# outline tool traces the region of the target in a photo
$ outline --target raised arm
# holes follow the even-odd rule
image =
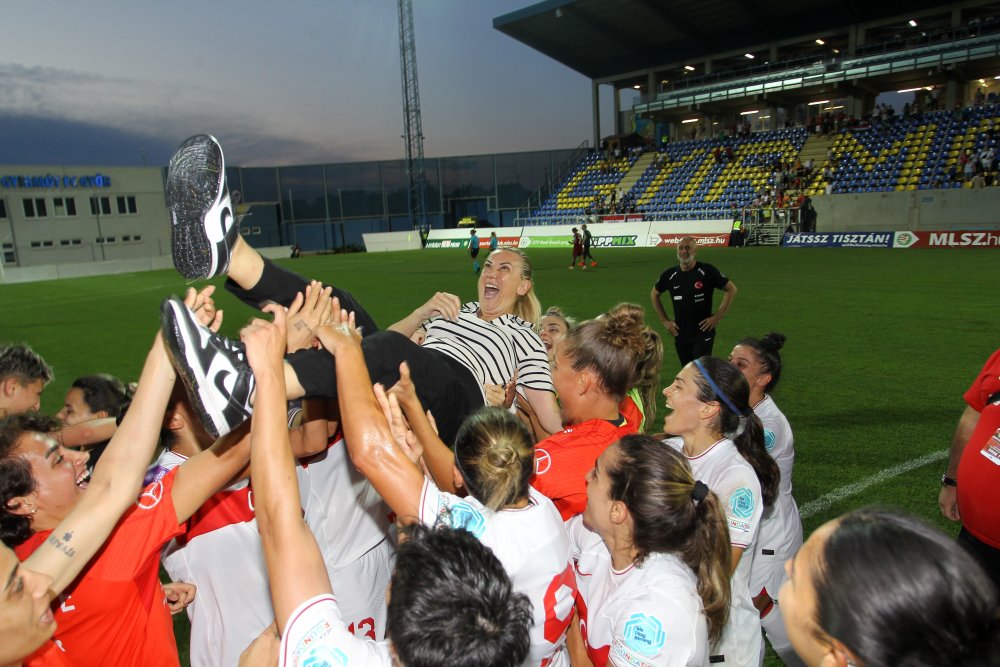
[[[157,445],[160,425],[175,381],[175,374],[161,337],[157,334],[145,362],[135,395],[121,425],[113,435],[103,456],[95,468],[86,492],[74,508],[52,533],[49,539],[26,560],[26,567],[53,577],[52,592],[59,593],[71,583],[103,544],[123,514],[135,501],[141,488],[143,477]],[[189,289],[185,302],[193,309],[202,311],[214,288],[208,288],[199,293]],[[221,312],[216,314],[213,304],[211,320],[216,328],[221,321]]]
[[[405,318],[391,325],[389,329],[409,337],[413,335],[425,320],[435,316],[439,316],[452,321],[457,320],[461,306],[459,298],[451,293],[437,292],[427,301]]]
[[[396,397],[416,438],[422,446],[422,456],[429,472],[439,489],[453,493],[458,493],[454,479],[455,459],[454,454],[440,439],[435,428],[431,423],[420,402],[412,382],[408,366],[404,361],[400,366],[400,380],[388,391]]]
[[[360,338],[337,303],[334,308],[333,322],[319,329],[318,336],[322,345],[336,357],[338,396],[345,442],[353,463],[369,480],[389,506],[400,518],[417,517],[424,478],[418,467],[397,444],[372,390],[371,382],[360,345]]]
[[[257,319],[240,335],[246,345],[248,359],[256,380],[256,397],[251,427],[251,476],[254,488],[256,516],[269,574],[272,601],[279,632],[283,631],[292,612],[303,602],[317,595],[332,592],[322,555],[313,535],[304,521],[300,505],[298,483],[287,430],[283,359],[286,343],[285,318],[281,307],[269,306],[265,310],[274,314],[274,323]]]

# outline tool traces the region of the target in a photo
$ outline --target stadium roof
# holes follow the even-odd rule
[[[975,3],[947,3],[931,0],[884,1],[856,0],[546,0],[493,19],[494,28],[592,79],[605,79],[657,66],[704,59],[713,55],[830,31],[839,31],[851,25],[919,14],[928,10],[979,4]]]

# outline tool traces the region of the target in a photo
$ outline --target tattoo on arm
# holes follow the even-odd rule
[[[72,558],[75,554],[75,549],[69,545],[73,536],[72,530],[63,534],[61,538],[54,534],[50,534],[47,540],[48,544],[68,557]]]

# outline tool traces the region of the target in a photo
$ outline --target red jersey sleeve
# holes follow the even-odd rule
[[[970,387],[964,395],[964,399],[968,405],[978,412],[982,412],[989,397],[1000,391],[1000,348],[988,360]]]

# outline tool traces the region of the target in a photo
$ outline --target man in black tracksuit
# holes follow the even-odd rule
[[[735,283],[713,266],[696,261],[697,246],[693,237],[687,236],[680,240],[677,247],[678,265],[663,272],[651,292],[651,302],[663,325],[674,337],[678,357],[682,366],[695,359],[712,353],[717,326],[730,307],[737,290]],[[668,317],[661,301],[661,295],[669,292],[673,303],[674,319]],[[719,309],[712,314],[714,289],[723,290],[724,294]]]

